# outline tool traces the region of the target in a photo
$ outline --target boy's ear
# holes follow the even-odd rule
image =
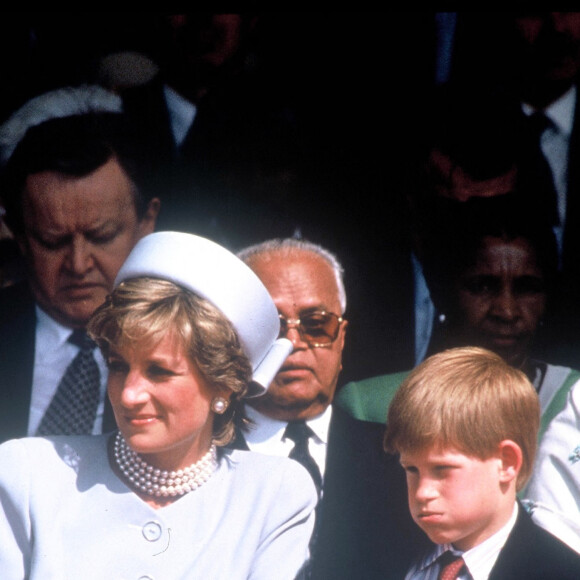
[[[508,483],[516,479],[522,466],[523,458],[522,450],[518,444],[511,440],[504,440],[500,442],[498,449],[499,458],[501,463],[500,472],[500,482],[504,483]]]

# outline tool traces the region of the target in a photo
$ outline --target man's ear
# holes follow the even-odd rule
[[[344,339],[345,341],[346,330],[348,325],[348,321],[344,320],[341,324],[340,338],[341,344],[341,351],[344,347]]]
[[[146,210],[142,218],[139,223],[139,231],[140,237],[143,237],[154,232],[158,215],[160,210],[161,205],[161,201],[157,198],[152,198],[149,202]]]
[[[339,349],[341,354],[341,359],[340,370],[341,372],[343,368],[342,363],[342,353],[344,349],[346,330],[349,321],[345,320],[341,323],[341,326],[337,340],[339,345]]]
[[[519,445],[511,440],[502,440],[498,447],[498,455],[500,462],[500,482],[504,483],[508,483],[516,479],[521,469],[523,461],[523,454]]]

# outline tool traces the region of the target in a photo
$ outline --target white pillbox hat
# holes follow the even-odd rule
[[[248,396],[260,395],[264,393],[294,346],[288,339],[278,338],[280,327],[278,312],[266,288],[253,271],[232,253],[213,241],[188,233],[164,231],[147,235],[137,243],[122,266],[115,280],[115,287],[125,280],[138,277],[153,277],[168,280],[193,292],[209,301],[227,317],[236,330],[245,353],[252,365],[253,375]]]

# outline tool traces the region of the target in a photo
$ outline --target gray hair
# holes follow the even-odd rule
[[[291,255],[300,252],[309,252],[318,256],[325,260],[333,270],[336,282],[341,310],[341,316],[346,311],[346,293],[344,283],[344,269],[335,255],[328,250],[317,244],[302,239],[294,238],[275,238],[244,248],[237,253],[237,257],[247,264],[251,261],[252,258],[261,255],[279,252],[283,253],[285,252]]]

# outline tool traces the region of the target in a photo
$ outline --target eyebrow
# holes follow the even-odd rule
[[[329,308],[323,305],[319,305],[315,306],[307,307],[306,308],[299,310],[299,314],[309,314],[323,311],[326,312],[332,312],[332,309]]]
[[[39,239],[42,239],[43,235],[51,237],[64,238],[69,237],[73,234],[69,231],[63,232],[55,229],[45,228],[41,229],[33,226],[34,227],[29,228],[30,234]],[[80,231],[84,234],[94,235],[111,228],[112,230],[119,229],[120,224],[117,220],[111,219],[107,219],[107,220],[87,229],[83,228]]]

